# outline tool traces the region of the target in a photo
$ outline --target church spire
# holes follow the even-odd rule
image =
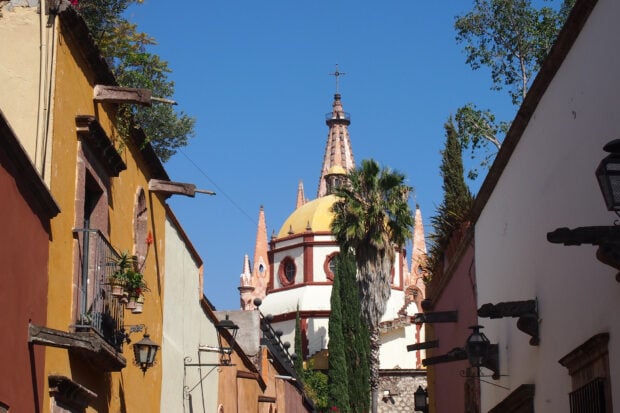
[[[332,112],[326,115],[326,123],[329,129],[319,183],[318,192],[317,197],[322,197],[329,194],[326,179],[333,167],[339,167],[347,171],[354,168],[355,164],[348,129],[350,122],[350,115],[343,110],[340,93],[335,93]]]
[[[421,211],[419,205],[416,205],[413,234],[413,241],[411,261],[411,283],[415,284],[422,275],[427,253],[424,228]]]
[[[255,298],[264,299],[269,278],[268,244],[267,235],[267,229],[263,205],[260,206],[258,221],[253,261],[251,270],[248,256],[246,255],[244,259],[243,272],[241,276],[241,286],[239,287],[241,303],[241,308],[247,311],[252,310],[256,308],[253,302]]]
[[[300,180],[298,187],[297,195],[296,208],[297,209],[304,205],[306,202],[304,191],[303,182]]]

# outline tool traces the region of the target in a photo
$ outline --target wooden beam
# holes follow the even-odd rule
[[[154,192],[159,192],[170,195],[175,194],[186,195],[184,196],[194,197],[196,193],[202,193],[210,195],[215,195],[215,192],[204,190],[196,189],[196,186],[194,184],[169,181],[155,179],[151,179],[149,182],[149,191]]]
[[[406,346],[408,352],[421,350],[426,349],[435,348],[439,346],[439,342],[438,340],[434,340],[432,341],[422,342],[409,345]]]
[[[132,88],[116,86],[100,85],[95,85],[94,90],[94,100],[99,102],[122,103],[132,103],[150,107],[152,103],[152,95],[151,90],[147,89]]]
[[[433,312],[417,313],[413,316],[415,324],[430,323],[450,323],[458,321],[458,311],[440,311],[438,312]]]

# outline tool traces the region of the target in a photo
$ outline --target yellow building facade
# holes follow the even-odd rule
[[[4,99],[0,97],[0,106],[37,171],[49,189],[60,211],[50,222],[48,272],[39,276],[48,277],[47,314],[44,324],[34,319],[28,327],[28,344],[34,348],[32,366],[44,363],[43,384],[39,371],[33,371],[33,384],[43,388],[39,410],[43,412],[160,412],[161,368],[157,362],[144,371],[134,364],[133,345],[148,334],[153,343],[162,344],[162,308],[166,217],[164,196],[149,192],[149,179],[168,180],[168,176],[141,131],[133,130],[131,138],[121,139],[115,127],[116,103],[94,101],[95,85],[115,86],[114,77],[94,44],[85,24],[71,6],[39,15],[37,7],[9,2],[2,10],[0,57],[4,55],[0,77]],[[134,270],[144,275],[142,310],[129,308],[129,297],[113,296],[110,279],[122,251],[135,259]]]

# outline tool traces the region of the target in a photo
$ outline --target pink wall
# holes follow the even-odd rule
[[[473,241],[466,248],[449,280],[445,284],[434,278],[430,286],[433,311],[458,311],[458,321],[454,323],[434,323],[430,328],[433,334],[427,336],[427,340],[439,340],[439,347],[426,352],[428,357],[444,355],[456,347],[463,347],[465,342],[471,331],[468,327],[477,323],[476,291],[475,280],[474,250]],[[436,408],[430,412],[447,413],[470,411],[465,409],[466,397],[465,399],[466,379],[459,374],[469,366],[468,360],[431,365],[429,369],[429,392],[430,404]],[[474,394],[476,400],[480,397]]]

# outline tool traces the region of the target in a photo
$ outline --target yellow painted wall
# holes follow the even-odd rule
[[[77,244],[71,231],[76,225],[76,190],[79,143],[76,132],[75,115],[95,115],[110,137],[115,136],[111,119],[115,107],[93,103],[94,74],[78,50],[82,46],[61,26],[57,44],[57,54],[53,148],[51,190],[61,209],[61,213],[52,221],[52,237],[50,249],[48,327],[66,331],[74,321],[72,315],[77,302],[77,292],[74,284],[75,276],[74,259]],[[116,178],[112,178],[109,190],[109,240],[118,251],[133,251],[133,224],[134,206],[138,187],[144,188],[147,197],[148,227],[155,241],[149,248],[143,272],[150,291],[146,293],[145,311],[137,316],[125,309],[125,325],[146,324],[152,341],[160,344],[162,340],[162,292],[160,287],[163,283],[165,210],[162,199],[148,193],[148,173],[137,148],[127,145],[121,155],[128,167]],[[96,404],[87,411],[134,412],[159,412],[161,370],[158,364],[144,373],[133,362],[132,346],[124,345],[123,352],[128,364],[121,372],[105,374],[83,364],[80,360],[71,358],[66,350],[46,347],[46,375],[55,374],[64,375],[85,386],[99,395]],[[49,392],[46,384],[43,411],[49,411]],[[142,339],[142,333],[132,333],[132,344]]]

